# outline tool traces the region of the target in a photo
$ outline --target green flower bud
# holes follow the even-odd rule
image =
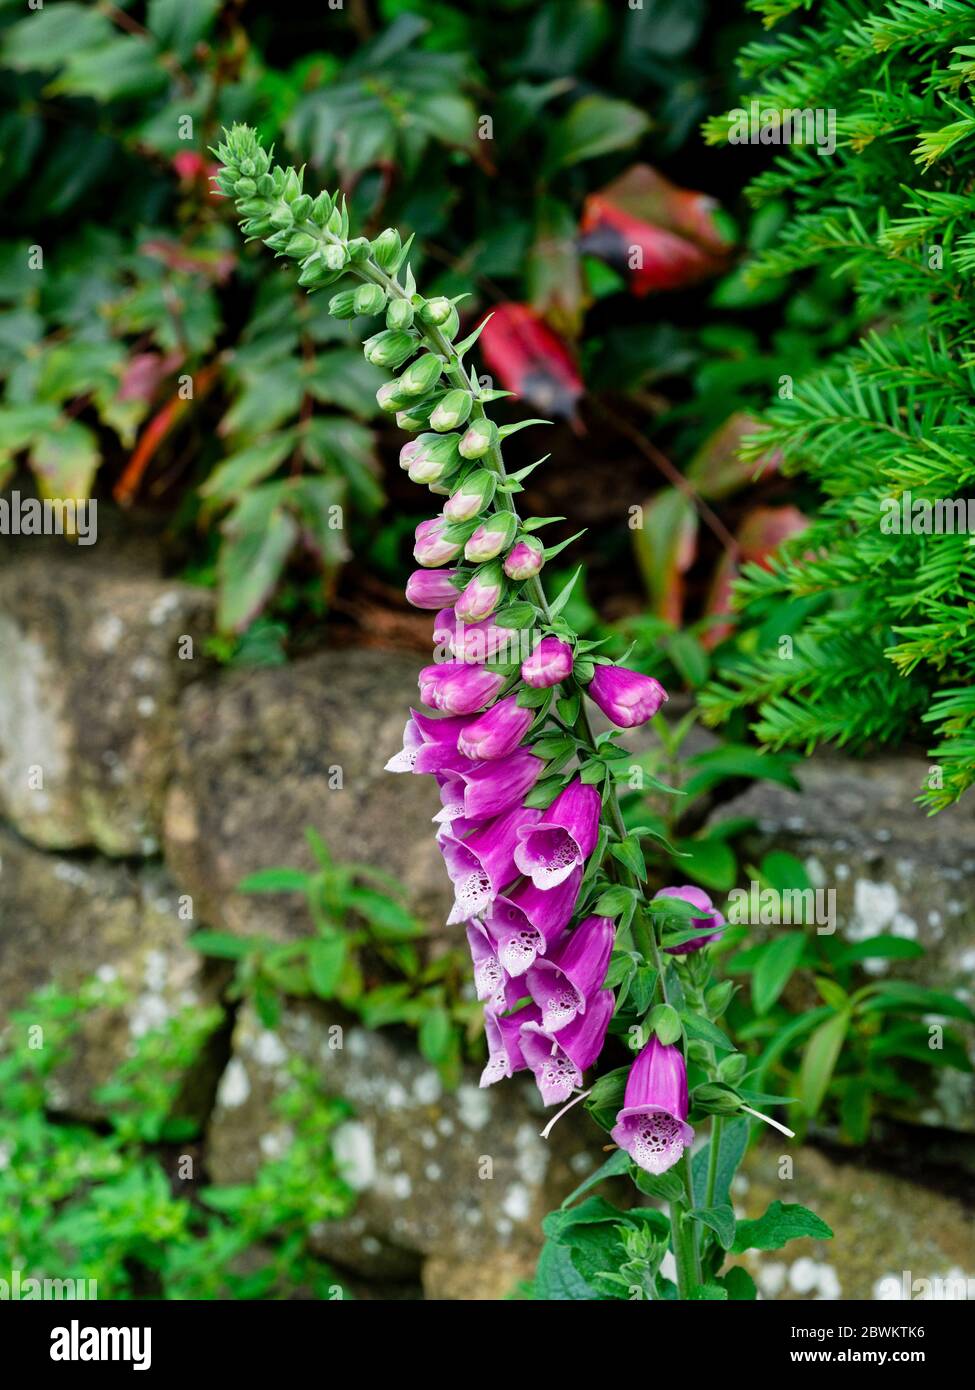
[[[390,329],[403,330],[410,328],[414,320],[414,309],[409,300],[394,298],[388,304],[386,319],[387,325]]]
[[[344,245],[340,243],[330,243],[324,247],[321,254],[324,264],[329,270],[340,271],[345,268],[347,261],[346,251]]]
[[[355,309],[357,314],[371,316],[380,313],[385,305],[386,299],[384,290],[378,285],[371,283],[366,283],[359,286],[355,291]]]
[[[409,403],[408,399],[399,392],[399,382],[395,380],[383,384],[376,393],[376,400],[379,408],[388,413],[394,413],[405,409]]]
[[[451,496],[449,502],[444,506],[443,513],[449,520],[460,522],[470,520],[486,511],[494,496],[497,479],[495,474],[484,469],[476,469],[467,474]],[[453,438],[453,436],[433,436],[440,438]]]
[[[254,160],[250,157],[245,157],[240,161],[239,168],[241,175],[246,177],[250,177],[254,175],[256,171],[256,166]]]
[[[466,559],[473,563],[480,563],[492,560],[506,550],[513,540],[517,525],[517,518],[513,512],[500,512],[490,517],[478,526],[466,543],[464,553]]]
[[[476,459],[483,457],[498,441],[499,434],[497,426],[493,422],[482,416],[472,421],[469,426],[460,443],[460,452],[463,458]]]
[[[426,428],[429,423],[431,413],[442,397],[444,393],[438,392],[418,402],[412,402],[405,408],[397,412],[396,421],[399,428],[411,432]]]
[[[372,336],[363,343],[363,350],[367,361],[376,366],[395,370],[404,364],[416,351],[418,344],[417,339],[409,333],[386,330]]]
[[[280,230],[287,229],[293,225],[293,216],[290,206],[283,202],[278,202],[270,212],[270,220],[273,227]]]
[[[319,242],[309,233],[301,231],[291,236],[285,249],[287,254],[294,259],[304,259],[318,248]]]
[[[430,421],[431,427],[438,432],[444,432],[455,429],[466,422],[472,407],[471,392],[461,389],[449,390],[431,414]]]
[[[306,220],[311,212],[313,204],[312,198],[307,194],[302,194],[294,200],[292,207],[292,212],[295,222],[300,222]]]
[[[387,228],[372,242],[371,249],[375,261],[384,269],[389,270],[394,266],[402,248],[401,238],[398,231],[393,228]]]
[[[285,173],[284,180],[283,194],[284,198],[289,204],[293,204],[301,195],[301,182],[297,170],[293,167],[289,167]]]
[[[274,192],[274,181],[272,176],[268,173],[262,173],[257,180],[257,193],[263,198],[269,198]]]
[[[240,206],[239,211],[242,216],[249,217],[260,217],[266,210],[266,204],[264,200],[259,198],[245,200]]]
[[[439,358],[428,353],[414,361],[399,378],[398,386],[402,395],[409,397],[425,395],[439,380],[442,372],[442,364]]]
[[[460,324],[459,316],[455,307],[451,305],[451,313],[441,326],[441,332],[447,339],[452,341],[456,337]]]
[[[368,259],[371,249],[371,244],[366,237],[356,237],[351,239],[347,243],[347,247],[350,259],[353,263],[358,263]]]
[[[315,199],[312,207],[311,218],[319,227],[324,227],[333,210],[333,204],[330,195],[323,190]]]
[[[710,1017],[714,1019],[720,1018],[728,1006],[735,991],[734,981],[726,980],[708,989],[705,995],[705,1003]]]
[[[304,266],[298,278],[298,284],[310,288],[316,288],[321,287],[332,282],[335,277],[335,273],[331,271],[323,264],[321,260],[316,258],[307,262]]]
[[[349,319],[355,316],[355,298],[356,290],[348,289],[339,292],[333,296],[329,302],[328,310],[331,315],[339,319]]]
[[[256,182],[251,177],[242,177],[237,180],[234,191],[237,198],[247,198],[253,196],[257,190]]]
[[[419,317],[427,324],[437,326],[443,324],[449,317],[453,307],[449,299],[442,297],[436,297],[422,303],[419,307]]]
[[[748,1066],[748,1059],[743,1053],[733,1053],[725,1056],[718,1065],[717,1073],[720,1081],[733,1085],[741,1080]]]

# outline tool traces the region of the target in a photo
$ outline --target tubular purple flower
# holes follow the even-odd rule
[[[522,1052],[521,1042],[522,1028],[537,1020],[537,1010],[530,1005],[513,1015],[507,1016],[495,1012],[489,1004],[484,1011],[485,1032],[489,1055],[489,1060],[482,1073],[479,1084],[483,1088],[503,1079],[509,1078],[518,1071],[525,1070],[527,1065]]]
[[[484,566],[476,572],[463,591],[455,605],[457,617],[466,622],[477,622],[489,618],[496,610],[500,602],[503,591],[503,583],[501,566],[495,562]],[[422,565],[423,560],[417,557]]]
[[[615,935],[615,923],[607,917],[592,916],[587,918],[566,937],[552,953],[535,961],[528,971],[526,981],[529,994],[541,1010],[543,1030],[551,1034],[559,1032],[585,1011],[589,1000],[603,986]]]
[[[449,525],[445,518],[439,516],[420,523],[415,529],[415,544],[413,554],[417,563],[427,568],[438,567],[449,563],[460,555],[463,548],[463,543],[445,534]]]
[[[571,646],[557,637],[550,635],[543,638],[527,658],[522,662],[520,674],[523,681],[532,688],[545,688],[557,684],[571,675],[573,667],[573,652]]]
[[[504,560],[504,572],[513,581],[523,581],[533,577],[540,572],[544,564],[544,548],[541,542],[532,537],[521,537],[512,548]]]
[[[693,1141],[694,1131],[686,1122],[689,1106],[685,1062],[680,1049],[672,1045],[663,1045],[654,1035],[633,1063],[627,1079],[623,1107],[617,1115],[612,1137],[619,1147],[627,1151],[640,1167],[651,1174],[660,1175],[679,1161],[684,1150]]]
[[[498,702],[485,713],[467,725],[457,745],[461,753],[473,760],[494,760],[506,757],[517,748],[534,719],[535,711],[519,706],[515,696],[510,696]]]
[[[520,804],[540,775],[544,765],[528,748],[523,748],[503,759],[470,765],[471,771],[462,770],[454,774],[464,782],[463,815],[469,820],[484,819],[501,814],[515,804]]]
[[[510,512],[499,512],[480,524],[467,541],[464,552],[465,558],[472,563],[482,563],[493,559],[498,556],[511,544],[517,525],[514,515]]]
[[[409,772],[419,774],[435,774],[463,767],[465,758],[456,745],[459,735],[470,720],[464,717],[434,718],[412,709],[405,729],[403,749],[386,763],[385,770],[393,772]]]
[[[466,662],[480,664],[488,661],[509,660],[505,654],[508,648],[517,645],[517,633],[512,629],[493,624],[489,619],[474,623],[465,622],[455,618],[447,640],[450,652],[456,658]]]
[[[545,890],[556,886],[567,878],[575,868],[582,865],[594,848],[598,834],[601,799],[599,791],[576,778],[566,787],[544,813],[539,825],[524,828],[522,841],[515,853],[515,860],[520,871],[530,877],[537,888]]]
[[[460,662],[445,662],[424,667],[419,674],[419,685],[422,702],[431,708],[457,715],[468,714],[481,711],[497,696],[505,682],[505,677],[478,666]]]
[[[618,727],[629,728],[643,724],[657,713],[668,696],[661,684],[653,678],[623,667],[598,663],[586,691],[604,714]]]
[[[520,827],[538,818],[540,812],[518,805],[481,825],[463,839],[452,831],[442,834],[439,842],[449,877],[455,890],[455,902],[447,924],[471,920],[488,911],[505,886],[518,877],[513,858]]]
[[[583,875],[580,869],[557,888],[544,893],[527,881],[497,897],[484,918],[484,924],[496,946],[500,962],[510,976],[517,977],[524,974],[534,963],[538,956],[545,955],[559,940],[573,913]]]
[[[407,582],[405,591],[407,600],[415,607],[427,610],[437,610],[453,604],[459,592],[452,581],[459,571],[452,569],[429,570],[421,569],[412,573]]]
[[[693,885],[685,885],[678,887],[668,887],[660,889],[655,895],[655,899],[664,898],[678,898],[701,910],[701,915],[692,918],[691,923],[704,929],[711,929],[725,926],[725,918],[713,905],[709,896],[705,891]],[[693,938],[680,945],[665,948],[668,954],[681,955],[692,953],[705,946],[719,941],[723,935],[723,931],[713,931],[711,934]]]
[[[507,978],[498,958],[494,944],[482,923],[475,918],[467,922],[466,933],[471,952],[476,996],[479,1001],[486,1002],[495,1014],[506,1007],[505,993]]]
[[[599,990],[585,1013],[578,1016],[554,1037],[537,1022],[527,1020],[521,1028],[520,1041],[524,1061],[533,1072],[544,1104],[551,1105],[565,1102],[574,1090],[581,1086],[583,1073],[593,1064],[601,1052],[614,1005],[613,990]]]

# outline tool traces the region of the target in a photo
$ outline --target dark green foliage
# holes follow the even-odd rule
[[[835,108],[838,147],[830,158],[803,144],[783,150],[749,190],[754,203],[789,198],[793,216],[774,244],[755,260],[748,275],[756,286],[827,270],[854,288],[870,330],[854,349],[825,357],[819,371],[797,374],[793,395],[768,411],[766,431],[743,451],[747,460],[778,448],[787,472],[804,474],[827,499],[812,527],[766,570],[750,566],[740,591],[750,632],[703,700],[714,723],[736,709],[758,706],[757,735],[770,746],[808,749],[825,740],[855,748],[933,734],[937,740],[921,800],[934,811],[956,800],[975,780],[975,647],[972,640],[975,552],[967,534],[889,533],[882,528],[885,499],[966,499],[975,490],[971,276],[975,262],[971,187],[975,122],[969,91],[975,6],[968,0],[904,0],[868,7],[855,0],[826,0],[812,5],[758,0],[751,6],[769,19],[809,9],[802,24],[743,50],[741,70],[762,108]],[[706,126],[710,139],[722,140],[730,128],[723,117]]]

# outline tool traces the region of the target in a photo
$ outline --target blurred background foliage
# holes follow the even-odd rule
[[[482,338],[484,366],[530,410],[557,421],[546,442],[554,462],[534,475],[529,504],[588,522],[588,618],[638,640],[637,662],[696,687],[709,675],[712,648],[728,636],[728,589],[741,561],[763,562],[774,542],[801,529],[815,496],[803,484],[778,477],[776,455],[742,466],[734,449],[786,370],[796,375],[855,328],[841,289],[824,269],[798,285],[748,288],[739,266],[745,253],[769,245],[787,212],[778,198],[749,214],[739,192],[763,153],[742,147],[732,161],[704,147],[697,129],[703,117],[733,101],[731,56],[756,26],[733,6],[716,21],[702,0],[653,0],[621,12],[606,0],[450,5],[392,0],[290,12],[257,0],[153,0],[115,5],[53,0],[35,14],[0,0],[2,242],[0,246],[0,470],[7,481],[24,465],[42,494],[109,497],[166,528],[174,568],[219,588],[219,657],[271,662],[319,632],[321,615],[394,643],[425,643],[425,621],[408,612],[395,592],[407,568],[416,501],[395,470],[396,434],[376,419],[373,371],[351,346],[356,326],[336,324],[277,267],[239,247],[226,207],[210,190],[211,147],[224,123],[248,118],[286,159],[309,165],[309,184],[343,188],[365,232],[392,223],[416,235],[413,259],[428,293],[467,293],[465,319],[495,315]]]

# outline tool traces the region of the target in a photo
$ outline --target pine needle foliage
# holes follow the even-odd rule
[[[792,215],[776,245],[758,257],[748,272],[755,282],[805,275],[823,265],[850,282],[870,326],[856,346],[836,354],[768,410],[765,432],[744,445],[748,458],[779,449],[785,473],[802,473],[819,485],[825,501],[811,529],[785,547],[771,569],[746,568],[738,590],[746,631],[703,700],[708,721],[717,724],[739,709],[759,710],[754,732],[768,747],[811,749],[824,741],[859,749],[923,736],[934,764],[918,797],[933,812],[957,800],[975,780],[975,540],[971,534],[886,533],[881,524],[889,498],[926,502],[975,500],[975,230],[975,0],[751,0],[771,33],[743,50],[738,65],[751,90],[741,107],[835,110],[836,150],[827,156],[812,144],[783,145],[748,191],[755,205],[785,196]],[[767,645],[775,611],[793,618],[792,643]],[[734,128],[732,113],[705,123],[709,143],[725,141]]]

